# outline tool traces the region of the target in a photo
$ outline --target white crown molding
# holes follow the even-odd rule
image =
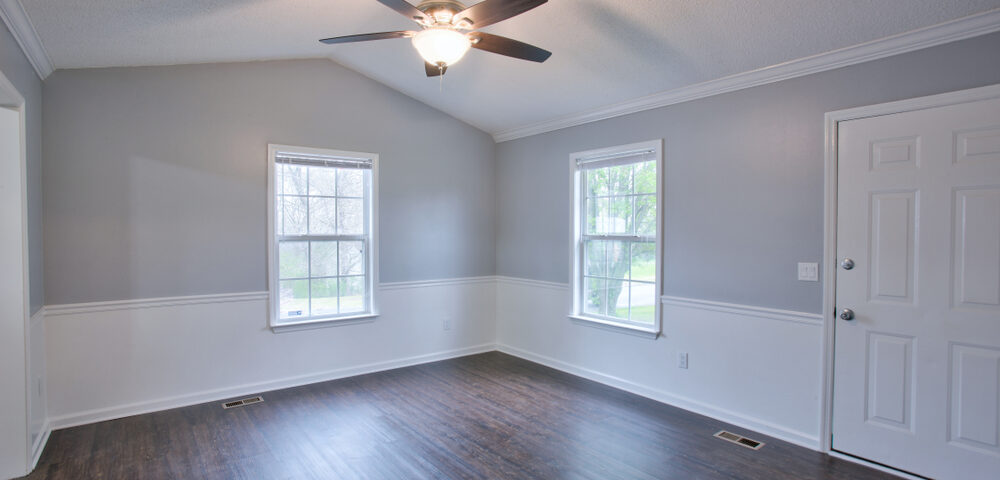
[[[502,131],[493,135],[494,140],[498,143],[657,108],[785,80],[866,62],[994,32],[1000,31],[1000,8],[986,12],[856,45],[779,64],[654,94],[623,102]]]
[[[34,27],[19,0],[0,0],[0,16],[11,32],[20,47],[42,81],[49,76],[54,70],[52,63]]]
[[[820,314],[769,308],[755,306],[681,297],[661,296],[662,305],[713,311],[760,318],[806,324],[816,326],[823,326],[823,316]]]

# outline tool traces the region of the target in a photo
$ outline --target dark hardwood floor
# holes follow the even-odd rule
[[[683,479],[706,478],[779,479],[825,478],[830,479],[893,478],[888,475],[504,354],[490,353],[266,393],[263,403],[225,410],[216,402],[54,431],[36,469],[27,479],[349,479],[490,478]],[[757,452],[711,437],[723,428],[767,443]]]

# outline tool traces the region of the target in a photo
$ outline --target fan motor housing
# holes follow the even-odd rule
[[[452,0],[425,0],[415,7],[426,14],[427,14],[429,18],[434,19],[434,12],[442,10],[447,10],[453,15],[465,10],[466,8],[462,3]]]

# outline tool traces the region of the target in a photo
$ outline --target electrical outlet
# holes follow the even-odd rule
[[[445,318],[443,321],[443,330],[448,331],[452,330],[452,319],[450,318]]]
[[[688,353],[686,352],[681,352],[678,356],[678,368],[685,369],[689,368],[688,367]]]
[[[798,263],[798,281],[818,281],[818,263]]]

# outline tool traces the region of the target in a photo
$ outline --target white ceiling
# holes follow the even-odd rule
[[[446,74],[443,85],[425,76],[419,56],[406,39],[329,46],[318,43],[319,38],[349,34],[412,29],[417,25],[373,0],[72,0],[21,0],[55,68],[152,65],[294,58],[326,57],[492,133],[498,132],[874,40],[1000,7],[1000,0],[553,0],[524,14],[483,30],[524,41],[552,51],[554,55],[542,65],[473,50]]]

